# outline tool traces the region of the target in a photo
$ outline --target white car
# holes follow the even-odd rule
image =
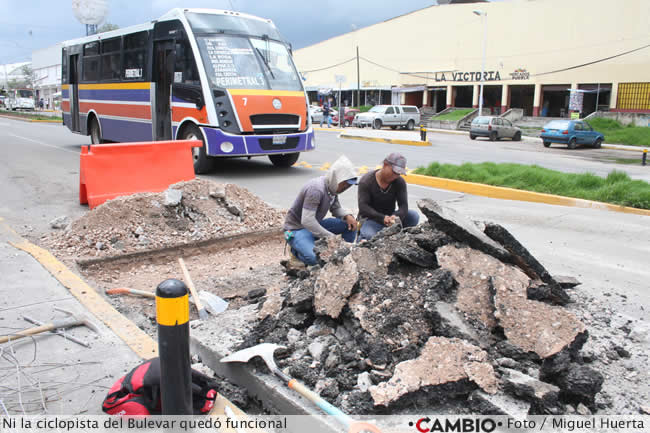
[[[311,120],[312,124],[315,123],[319,123],[323,117],[323,111],[321,107],[315,106],[310,106],[309,109],[309,113]]]
[[[352,124],[358,127],[372,126],[373,129],[380,129],[384,126],[389,126],[393,129],[400,127],[410,130],[414,129],[415,125],[419,125],[420,121],[420,113],[417,107],[413,106],[387,105],[376,105],[367,112],[357,114]]]

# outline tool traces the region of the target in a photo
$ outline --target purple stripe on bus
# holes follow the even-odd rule
[[[62,89],[61,93],[62,93],[61,97],[64,98],[68,98],[69,96],[69,90],[67,89]]]
[[[150,102],[150,91],[147,89],[79,89],[79,99],[96,100],[122,101],[135,102]]]
[[[152,127],[151,123],[146,123],[134,121],[122,120],[103,118],[100,115],[100,120],[103,138],[114,141],[121,142],[129,142],[152,141]]]
[[[224,156],[231,154],[238,155],[245,155],[246,153],[243,136],[227,136],[223,134],[221,130],[213,128],[207,128],[203,127],[202,129],[206,137],[208,144],[207,148],[209,155]],[[228,141],[232,143],[234,147],[232,152],[227,153],[221,152],[220,146],[224,141]]]

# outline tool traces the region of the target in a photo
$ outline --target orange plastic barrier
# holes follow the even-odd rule
[[[178,140],[169,141],[104,144],[89,146],[82,146],[80,158],[80,177],[79,200],[81,204],[88,204],[91,209],[115,197],[142,192],[163,192],[168,186],[177,182],[191,180],[195,178],[191,148],[204,145],[198,140]]]

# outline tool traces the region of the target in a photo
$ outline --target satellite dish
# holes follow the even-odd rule
[[[73,12],[78,21],[79,21],[83,24],[96,26],[103,22],[108,13],[108,4],[107,0],[72,0],[72,6]]]

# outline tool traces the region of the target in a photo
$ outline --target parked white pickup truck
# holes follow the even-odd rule
[[[379,129],[385,126],[389,126],[393,129],[401,127],[411,130],[420,122],[420,113],[417,107],[404,105],[377,105],[370,109],[368,112],[357,114],[352,124],[360,127],[371,126],[375,129]]]

